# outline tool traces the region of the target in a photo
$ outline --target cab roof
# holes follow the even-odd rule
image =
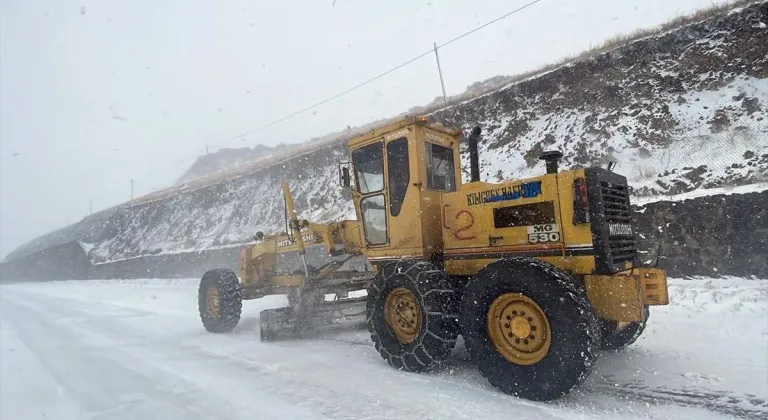
[[[425,117],[406,117],[398,121],[378,127],[366,133],[351,139],[348,144],[348,148],[353,148],[358,145],[366,142],[372,139],[383,136],[389,133],[414,125],[421,126],[452,136],[456,136],[462,133],[461,131],[445,127],[441,125],[428,123]]]

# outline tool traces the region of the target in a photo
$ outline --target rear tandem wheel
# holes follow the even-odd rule
[[[458,314],[460,296],[452,287],[444,272],[428,262],[403,259],[386,265],[377,273],[368,289],[366,308],[366,324],[375,347],[382,357],[392,366],[406,371],[420,372],[432,369],[448,357],[459,333]]]

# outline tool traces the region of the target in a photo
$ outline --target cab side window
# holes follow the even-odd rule
[[[394,217],[399,215],[401,209],[405,198],[410,180],[408,145],[407,139],[403,137],[392,141],[387,144],[387,161],[388,175],[389,195],[390,193],[389,207],[390,215]]]
[[[360,193],[365,194],[383,190],[384,186],[383,153],[383,144],[379,142],[358,149],[352,152],[352,158],[355,170],[357,188]]]
[[[453,150],[450,148],[426,142],[425,144],[426,148],[426,163],[427,189],[449,192],[455,191],[455,174]]]
[[[382,245],[387,243],[387,226],[385,200],[384,194],[378,194],[361,199],[361,210],[363,221],[363,226],[366,240],[369,245]]]

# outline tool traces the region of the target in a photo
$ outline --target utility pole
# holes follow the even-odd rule
[[[436,42],[433,43],[434,47],[434,50],[439,74],[444,102],[447,106],[447,100],[446,93],[443,76],[440,63],[438,51],[438,46],[437,48]]]
[[[129,207],[132,207],[133,203],[134,191],[134,179],[131,179],[130,181],[131,185],[131,189],[130,202]]]

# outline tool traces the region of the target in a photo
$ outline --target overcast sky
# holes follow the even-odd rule
[[[447,1],[392,0],[384,1],[317,0],[291,1],[236,0],[224,1],[0,0],[0,256],[39,235],[87,216],[91,199],[95,211],[129,200],[131,178],[135,178],[136,196],[170,184],[206,149],[295,142],[404,111],[413,106],[425,104],[441,94],[434,56],[427,56],[359,90],[305,114],[243,138],[234,137],[335,94],[428,50],[435,40],[439,44],[525,4],[531,0]],[[653,26],[723,0],[544,0],[446,47],[440,53],[448,95],[459,93],[472,83],[500,74],[515,75],[589,48],[617,34]]]

